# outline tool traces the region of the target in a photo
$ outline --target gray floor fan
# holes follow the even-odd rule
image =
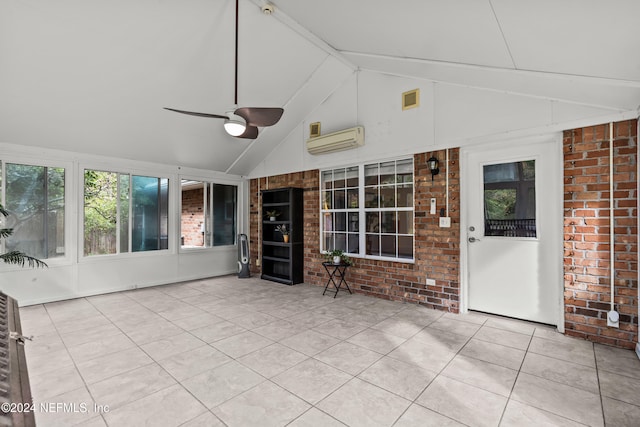
[[[248,238],[246,234],[238,234],[238,278],[249,278],[250,276],[249,262],[250,258],[249,253],[249,243]]]

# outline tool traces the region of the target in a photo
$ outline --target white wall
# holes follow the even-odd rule
[[[32,269],[0,264],[0,289],[17,300],[21,306],[142,287],[183,281],[233,273],[237,271],[237,247],[233,246],[185,250],[180,249],[180,178],[205,180],[226,184],[238,185],[238,232],[248,232],[247,219],[248,210],[246,178],[202,170],[119,159],[50,150],[36,150],[31,148],[7,144],[0,144],[0,160],[21,163],[58,165],[66,167],[65,234],[66,257],[45,260],[50,267],[45,269]],[[169,250],[100,256],[84,257],[82,253],[82,228],[83,172],[84,168],[143,174],[169,178],[170,186]]]
[[[553,99],[412,78],[391,75],[368,71],[358,71],[305,118],[303,122],[250,173],[249,177],[259,177],[318,168],[324,168],[433,150],[517,138],[552,134],[566,129],[637,117],[637,111],[625,111],[587,106]],[[323,134],[359,125],[365,127],[365,146],[351,150],[314,156],[307,153],[305,143],[309,133],[309,124],[320,121]],[[420,104],[418,108],[401,111],[401,92],[420,88]]]

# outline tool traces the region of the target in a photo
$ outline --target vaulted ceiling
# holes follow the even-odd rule
[[[264,152],[284,138],[356,69],[573,103],[613,111],[637,111],[640,101],[640,1],[634,0],[400,0],[393,2],[378,0],[273,0],[274,14],[262,14],[262,0],[240,0],[239,51],[239,105],[284,107],[285,113],[279,124],[263,130],[255,141],[232,138],[222,130],[222,120],[191,117],[168,112],[163,107],[222,114],[234,107],[234,0],[19,0],[0,1],[0,143],[10,143],[245,174],[264,158]]]

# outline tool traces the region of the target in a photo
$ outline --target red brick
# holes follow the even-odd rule
[[[632,349],[632,343],[638,340],[637,331],[638,316],[637,305],[637,288],[626,288],[629,281],[637,283],[637,182],[635,174],[637,158],[637,120],[615,123],[616,134],[622,137],[615,140],[614,181],[616,252],[616,303],[621,315],[621,329],[611,329],[606,326],[605,314],[609,307],[610,295],[609,276],[609,140],[608,124],[566,131],[563,136],[565,168],[564,190],[565,194],[565,305],[567,334],[581,337],[596,342]]]

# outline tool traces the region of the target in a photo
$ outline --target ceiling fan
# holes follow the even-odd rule
[[[187,111],[164,107],[167,110],[189,115],[201,117],[224,119],[224,127],[227,133],[234,137],[251,139],[255,139],[258,135],[258,127],[263,127],[275,125],[280,119],[284,111],[282,108],[254,107],[246,107],[236,108],[234,111],[227,111],[225,115],[195,112]],[[239,0],[236,0],[235,19],[235,80],[234,103],[236,107],[238,106],[238,20]]]

